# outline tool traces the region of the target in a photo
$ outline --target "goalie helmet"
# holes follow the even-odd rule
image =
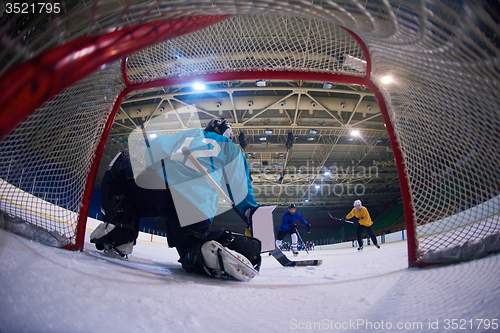
[[[210,132],[214,132],[221,135],[225,136],[227,138],[232,141],[233,137],[233,134],[230,123],[224,118],[212,118],[207,126],[206,125],[205,131]]]

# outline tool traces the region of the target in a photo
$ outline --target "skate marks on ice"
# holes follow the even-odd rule
[[[132,255],[129,255],[127,259],[123,258],[119,258],[109,254],[93,250],[85,250],[84,253],[89,260],[97,260],[97,263],[101,263],[108,268],[116,271],[116,278],[123,274],[140,277],[160,278],[165,283],[193,283],[215,285],[222,283],[232,282],[239,283],[237,280],[227,280],[217,279],[207,276],[190,273],[185,271],[179,263],[175,262],[169,262],[157,261]]]
[[[128,282],[148,281],[154,285],[191,283],[203,285],[225,286],[237,288],[279,288],[284,285],[305,286],[328,284],[335,284],[342,281],[348,281],[398,271],[407,267],[406,243],[386,245],[380,250],[367,248],[363,255],[358,254],[356,249],[322,250],[311,253],[309,258],[323,261],[322,266],[296,267],[284,267],[273,257],[263,253],[260,275],[247,282],[217,279],[185,272],[177,261],[179,256],[176,251],[162,244],[138,242],[137,247],[129,258],[129,263],[123,262],[114,263],[85,253],[67,251],[42,245],[1,230],[1,240],[0,249],[4,252],[0,259],[5,265],[5,270],[17,275],[27,270],[21,263],[28,262],[37,267],[34,271],[47,272],[56,268],[63,269],[61,274],[71,276],[70,281],[75,275],[79,278],[105,279],[107,281]],[[139,269],[125,266],[138,261],[146,268]],[[93,244],[85,242],[86,251],[96,250]],[[7,260],[9,257],[22,258],[18,261]]]
[[[199,284],[218,285],[236,282],[236,285],[245,283],[229,277],[215,278],[203,275],[186,272],[178,262],[169,262],[152,260],[137,256],[130,255],[126,258],[122,258],[118,254],[111,252],[105,252],[85,249],[84,254],[92,259],[96,259],[100,262],[106,265],[110,264],[122,272],[133,275],[147,275],[156,276],[170,283],[179,283],[194,282]],[[120,267],[125,269],[120,269]]]
[[[131,256],[127,258],[120,258],[116,255],[111,254],[92,250],[84,250],[84,253],[88,255],[111,263],[122,266],[150,273],[167,276],[172,274],[172,272],[165,264],[159,263],[154,262],[154,261]]]
[[[266,254],[262,255],[263,260],[261,269],[258,276],[247,282],[243,282],[232,279],[216,279],[211,277],[185,272],[179,264],[175,262],[176,256],[171,250],[163,251],[163,256],[157,253],[153,253],[149,256],[143,251],[134,256],[132,255],[126,260],[105,257],[102,253],[86,256],[90,259],[96,259],[113,270],[118,270],[120,274],[141,275],[148,275],[152,278],[156,275],[168,283],[193,283],[207,285],[222,285],[230,287],[236,287],[273,289],[293,286],[298,287],[303,286],[336,284],[347,280],[351,281],[365,278],[366,274],[352,274],[343,272],[345,257],[340,262],[338,257],[326,261],[327,266],[283,266],[271,256]],[[318,251],[315,257],[324,257],[329,251]],[[374,270],[368,275],[372,276],[374,272],[384,274],[384,271],[380,272]],[[117,266],[115,268],[108,266]],[[93,250],[85,250],[90,252]]]
[[[171,275],[159,275],[163,280],[173,282],[185,282],[212,285],[225,285],[233,287],[270,288],[285,286],[289,286],[333,284],[343,281],[351,281],[386,274],[407,268],[406,241],[399,244],[385,244],[380,250],[369,245],[361,255],[355,248],[329,250],[318,250],[310,252],[308,259],[322,261],[322,266],[290,267],[283,267],[273,256],[266,253],[262,254],[262,265],[258,276],[247,282],[232,280],[223,280],[185,272],[177,261],[178,255],[176,251],[160,244],[138,242],[129,260],[137,259],[147,261],[163,267],[170,271]],[[129,274],[141,274],[153,277],[155,273],[142,272],[137,269],[124,267],[118,269],[122,271],[127,269]],[[89,244],[86,248],[90,249],[93,245]],[[287,253],[291,260],[296,260]],[[109,266],[113,263],[102,263]],[[85,256],[91,259],[96,259],[89,256]]]

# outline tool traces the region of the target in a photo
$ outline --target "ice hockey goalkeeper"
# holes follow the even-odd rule
[[[137,237],[140,219],[159,219],[165,222],[168,245],[177,249],[182,267],[188,271],[218,277],[231,276],[239,280],[246,281],[254,277],[255,272],[259,270],[261,261],[260,253],[261,247],[260,241],[254,238],[241,235],[236,235],[226,230],[211,230],[211,222],[216,213],[218,204],[218,194],[215,190],[182,152],[182,147],[188,147],[193,155],[221,187],[233,200],[239,210],[249,216],[256,210],[257,206],[252,188],[247,161],[241,151],[232,141],[233,135],[230,124],[223,118],[213,118],[205,129],[190,129],[174,135],[162,135],[150,140],[144,139],[144,149],[141,163],[136,160],[135,156],[130,157],[126,151],[118,154],[110,164],[103,179],[101,191],[101,207],[104,222],[91,234],[91,242],[95,243],[97,250],[115,251],[124,257],[131,253]]]

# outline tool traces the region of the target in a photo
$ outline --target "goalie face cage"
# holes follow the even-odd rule
[[[12,13],[1,29],[1,62],[0,163],[0,209],[51,231],[56,230],[72,241],[71,249],[82,249],[89,201],[104,145],[123,98],[132,91],[202,79],[206,82],[236,79],[286,79],[359,84],[371,89],[377,99],[391,142],[399,175],[406,219],[409,264],[456,261],[465,248],[473,250],[469,258],[485,255],[497,241],[499,231],[500,99],[498,92],[500,62],[498,18],[486,3],[469,2],[409,1],[399,3],[355,1],[329,2],[291,1],[287,4],[264,1],[206,3],[202,1],[160,1],[138,4],[133,1],[93,1],[84,7],[62,7],[59,14],[43,12],[33,16]],[[364,66],[350,66],[338,60],[341,54],[365,61]],[[381,84],[381,77],[392,74],[395,82],[387,85]]]

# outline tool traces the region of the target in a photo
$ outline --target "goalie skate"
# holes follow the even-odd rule
[[[124,244],[117,246],[105,245],[104,252],[104,254],[106,254],[111,257],[123,258],[127,259],[129,254],[131,254],[133,250],[133,246],[134,246],[133,242],[128,243]]]
[[[90,234],[90,242],[95,244],[97,250],[103,250],[111,256],[113,251],[117,256],[126,257],[132,253],[134,245],[134,241],[129,242],[118,245],[107,243],[106,238],[107,235],[114,231],[116,226],[108,223],[102,223]]]
[[[249,281],[258,274],[258,271],[254,269],[250,261],[244,256],[237,252],[224,247],[216,241],[212,240],[203,244],[201,250],[206,266],[217,271],[222,275],[224,272],[236,279],[242,281]]]

